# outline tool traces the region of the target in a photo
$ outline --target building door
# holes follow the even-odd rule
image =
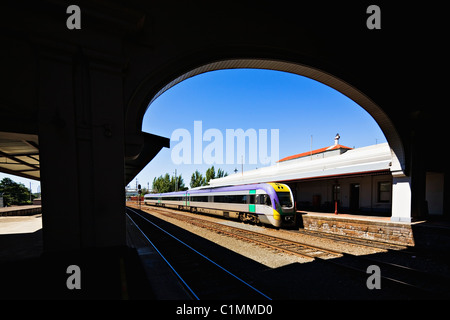
[[[334,184],[333,187],[333,207],[335,214],[339,210],[340,204],[340,185],[338,184]]]
[[[350,210],[353,212],[355,212],[359,210],[359,206],[360,190],[360,184],[358,183],[353,183],[355,184],[350,184]]]

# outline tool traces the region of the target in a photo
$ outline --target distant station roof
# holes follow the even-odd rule
[[[283,158],[276,162],[282,162],[286,161],[300,158],[318,154],[330,151],[337,150],[344,151],[351,150],[352,148],[338,144],[335,145],[318,149],[290,156]]]
[[[19,176],[36,180],[39,180],[40,176],[40,172],[39,149],[37,136],[29,134],[3,133],[0,133],[0,172],[2,172]]]
[[[7,132],[0,132],[0,172],[14,175],[36,180],[40,180],[40,161],[38,136],[33,134],[23,134]],[[140,151],[139,156],[135,158],[125,158],[125,164],[124,168],[125,172],[125,181],[127,185],[159,152],[161,148],[170,146],[170,139],[143,132],[142,134],[143,142],[139,145]]]

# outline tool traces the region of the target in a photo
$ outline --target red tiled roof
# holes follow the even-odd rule
[[[278,162],[282,162],[299,158],[312,155],[313,154],[315,154],[333,150],[340,149],[344,149],[351,150],[352,148],[338,144],[336,145],[335,145],[318,149],[302,153],[290,156],[284,158],[279,160]]]

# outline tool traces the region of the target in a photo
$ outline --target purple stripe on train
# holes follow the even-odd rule
[[[234,186],[216,187],[211,188],[207,187],[200,189],[196,189],[184,191],[165,193],[146,195],[146,196],[160,196],[164,195],[179,196],[183,196],[187,194],[192,195],[201,194],[205,194],[213,192],[222,192],[235,191],[258,190],[262,190],[266,192],[270,197],[270,198],[275,199],[279,202],[278,197],[274,189],[271,185],[263,183],[257,183],[259,184],[238,185]],[[276,204],[272,202],[272,208],[276,209]]]

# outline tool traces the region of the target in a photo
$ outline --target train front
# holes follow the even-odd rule
[[[293,195],[290,189],[286,184],[276,183],[268,183],[273,187],[275,191],[274,201],[273,206],[273,216],[275,220],[275,227],[288,226],[292,226],[295,224],[295,220],[296,208],[295,210]]]

